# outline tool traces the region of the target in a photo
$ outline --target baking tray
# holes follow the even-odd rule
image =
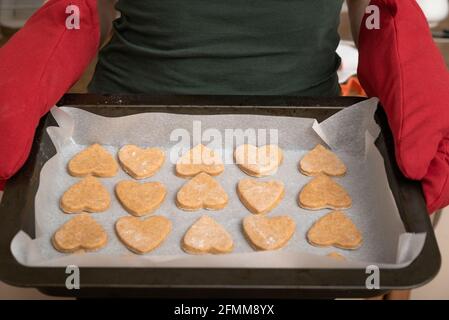
[[[14,286],[34,287],[45,293],[53,295],[82,297],[105,296],[194,298],[195,297],[245,298],[356,297],[374,296],[396,289],[408,289],[421,286],[431,280],[439,271],[441,258],[431,223],[427,213],[420,183],[406,179],[399,170],[395,162],[392,136],[382,109],[378,108],[375,118],[381,128],[381,133],[376,141],[376,145],[383,157],[391,189],[407,232],[427,232],[427,237],[422,251],[412,264],[402,269],[380,269],[380,290],[367,290],[365,284],[367,276],[364,269],[289,269],[151,268],[81,268],[81,290],[66,290],[65,285],[66,276],[65,268],[27,267],[19,264],[11,254],[10,244],[17,231],[23,230],[34,237],[34,199],[39,183],[39,174],[43,164],[56,153],[46,130],[48,126],[57,125],[51,115],[47,113],[38,126],[29,159],[20,171],[8,181],[0,208],[0,279]],[[260,96],[168,96],[67,94],[57,105],[74,106],[103,116],[116,117],[146,112],[163,112],[183,114],[250,114],[314,118],[321,122],[346,107],[361,101],[361,98],[315,98]]]

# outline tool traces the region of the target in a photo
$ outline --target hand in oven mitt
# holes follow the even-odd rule
[[[408,177],[415,180],[421,180],[429,214],[449,204],[449,74],[443,58],[433,40],[425,17],[415,0],[372,0],[370,4],[379,7],[380,17],[380,29],[369,29],[365,25],[369,15],[365,15],[361,25],[359,41],[359,63],[358,74],[362,85],[369,96],[378,96],[385,110],[395,141],[396,158],[402,172]]]
[[[27,158],[33,139],[35,129],[40,119],[62,96],[77,80],[95,55],[99,45],[100,33],[97,8],[97,0],[50,0],[29,19],[24,27],[13,36],[7,44],[0,49],[0,180],[8,179],[18,171]],[[66,19],[76,12],[66,8],[71,5],[79,8],[79,28],[67,28]]]

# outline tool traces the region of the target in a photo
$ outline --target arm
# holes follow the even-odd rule
[[[33,139],[35,129],[40,119],[62,96],[76,82],[95,55],[99,47],[100,35],[100,24],[98,15],[97,0],[48,0],[27,22],[24,27],[13,36],[0,50],[0,126],[1,130],[0,141],[0,179],[8,179],[21,167],[27,158]],[[65,23],[69,15],[65,11],[70,4],[78,6],[80,13],[80,29],[68,29]]]
[[[396,159],[403,174],[412,179],[421,180],[429,214],[449,204],[449,73],[443,57],[434,42],[425,17],[415,0],[372,0],[371,4],[379,7],[379,28],[367,28],[365,22],[361,25],[359,41],[359,60],[358,75],[361,83],[368,95],[379,97],[386,114],[394,138]],[[367,14],[363,21],[369,18]]]
[[[350,24],[353,38],[356,45],[357,47],[358,45],[358,41],[361,23],[364,16],[366,7],[370,4],[370,0],[346,0],[348,8],[348,12],[350,20]]]
[[[103,45],[108,40],[110,35],[112,31],[112,23],[116,16],[116,12],[114,7],[117,0],[97,0],[97,4],[98,8],[100,23],[100,44]]]

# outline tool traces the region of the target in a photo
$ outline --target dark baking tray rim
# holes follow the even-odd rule
[[[168,291],[197,289],[202,290],[270,290],[291,291],[301,295],[316,292],[325,292],[326,296],[373,296],[385,290],[398,289],[408,289],[420,286],[428,282],[438,273],[441,263],[441,257],[430,220],[427,214],[420,183],[406,179],[399,170],[395,162],[392,136],[384,112],[379,108],[375,117],[383,131],[375,143],[384,158],[390,186],[406,229],[410,232],[426,232],[427,236],[423,250],[414,262],[403,269],[380,269],[380,290],[367,290],[365,286],[367,275],[363,269],[263,269],[151,268],[150,273],[148,268],[81,268],[82,288],[100,292],[104,289],[112,290],[129,288],[149,290],[167,289]],[[321,121],[339,110],[362,100],[358,98],[317,98],[295,97],[253,96],[168,96],[68,94],[57,105],[77,106],[102,115],[122,116],[124,112],[148,112],[148,106],[166,106],[151,108],[152,113],[160,111],[182,113],[246,113],[297,116],[297,112],[305,113]],[[50,291],[54,289],[66,291],[64,286],[66,277],[65,268],[27,267],[19,264],[10,252],[10,243],[16,233],[30,223],[29,214],[34,215],[34,197],[38,184],[40,169],[46,161],[39,154],[41,141],[48,141],[45,127],[55,122],[48,114],[39,125],[30,156],[23,168],[12,178],[8,181],[0,208],[0,279],[12,285],[26,287],[34,287]],[[184,107],[189,105],[200,106],[192,109]],[[72,291],[67,295],[78,295]]]

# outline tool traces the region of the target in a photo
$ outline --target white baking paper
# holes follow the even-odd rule
[[[59,126],[47,129],[58,152],[43,166],[40,176],[40,182],[35,201],[36,239],[31,239],[25,232],[19,232],[12,241],[11,248],[13,254],[20,263],[29,266],[64,266],[68,265],[114,267],[208,267],[251,268],[363,268],[370,264],[388,268],[404,267],[412,262],[421,251],[425,240],[425,234],[412,234],[406,233],[388,184],[382,157],[374,145],[374,141],[380,131],[373,119],[378,100],[371,99],[342,110],[320,124],[313,119],[288,117],[245,115],[186,115],[163,113],[143,113],[125,117],[113,118],[103,117],[72,107],[53,108],[52,112]],[[144,147],[157,146],[165,150],[168,159],[158,174],[143,181],[158,181],[164,183],[168,190],[166,201],[154,214],[167,216],[173,223],[173,231],[159,248],[145,255],[134,255],[119,241],[114,231],[114,224],[117,218],[128,215],[114,196],[113,187],[119,180],[131,178],[121,170],[116,177],[100,179],[112,195],[112,206],[107,212],[91,214],[106,230],[110,239],[107,246],[97,252],[70,254],[59,253],[52,247],[51,238],[55,231],[74,216],[62,212],[59,207],[59,199],[66,190],[80,179],[68,175],[66,168],[68,162],[76,153],[93,143],[100,143],[115,155],[121,146],[131,143]],[[221,211],[208,211],[186,212],[177,208],[174,201],[177,191],[187,181],[174,175],[174,164],[169,160],[178,141],[170,141],[186,132],[191,138],[194,130],[198,130],[198,123],[201,127],[203,143],[214,148],[222,146],[218,141],[207,141],[215,133],[233,129],[278,129],[277,142],[284,151],[284,162],[273,177],[284,182],[286,189],[284,200],[268,216],[288,215],[294,219],[297,225],[295,234],[285,249],[269,252],[255,252],[249,245],[242,234],[241,223],[244,217],[251,214],[240,202],[236,193],[236,183],[246,176],[235,164],[226,164],[224,173],[216,178],[229,194],[229,205]],[[353,200],[353,207],[345,211],[363,234],[364,242],[360,249],[351,251],[334,248],[320,248],[310,245],[306,239],[306,233],[315,221],[331,210],[310,211],[302,209],[297,204],[298,192],[312,178],[302,175],[298,170],[298,163],[302,156],[318,143],[325,143],[343,159],[349,169],[347,175],[335,179],[347,189]],[[179,243],[187,229],[201,216],[210,215],[229,231],[236,243],[233,254],[194,256],[183,253]],[[331,252],[340,252],[348,261],[337,261],[325,255]],[[223,149],[223,157],[229,157],[233,151],[230,147]],[[193,145],[199,143],[197,136],[189,142]],[[272,142],[259,139],[259,145]]]

